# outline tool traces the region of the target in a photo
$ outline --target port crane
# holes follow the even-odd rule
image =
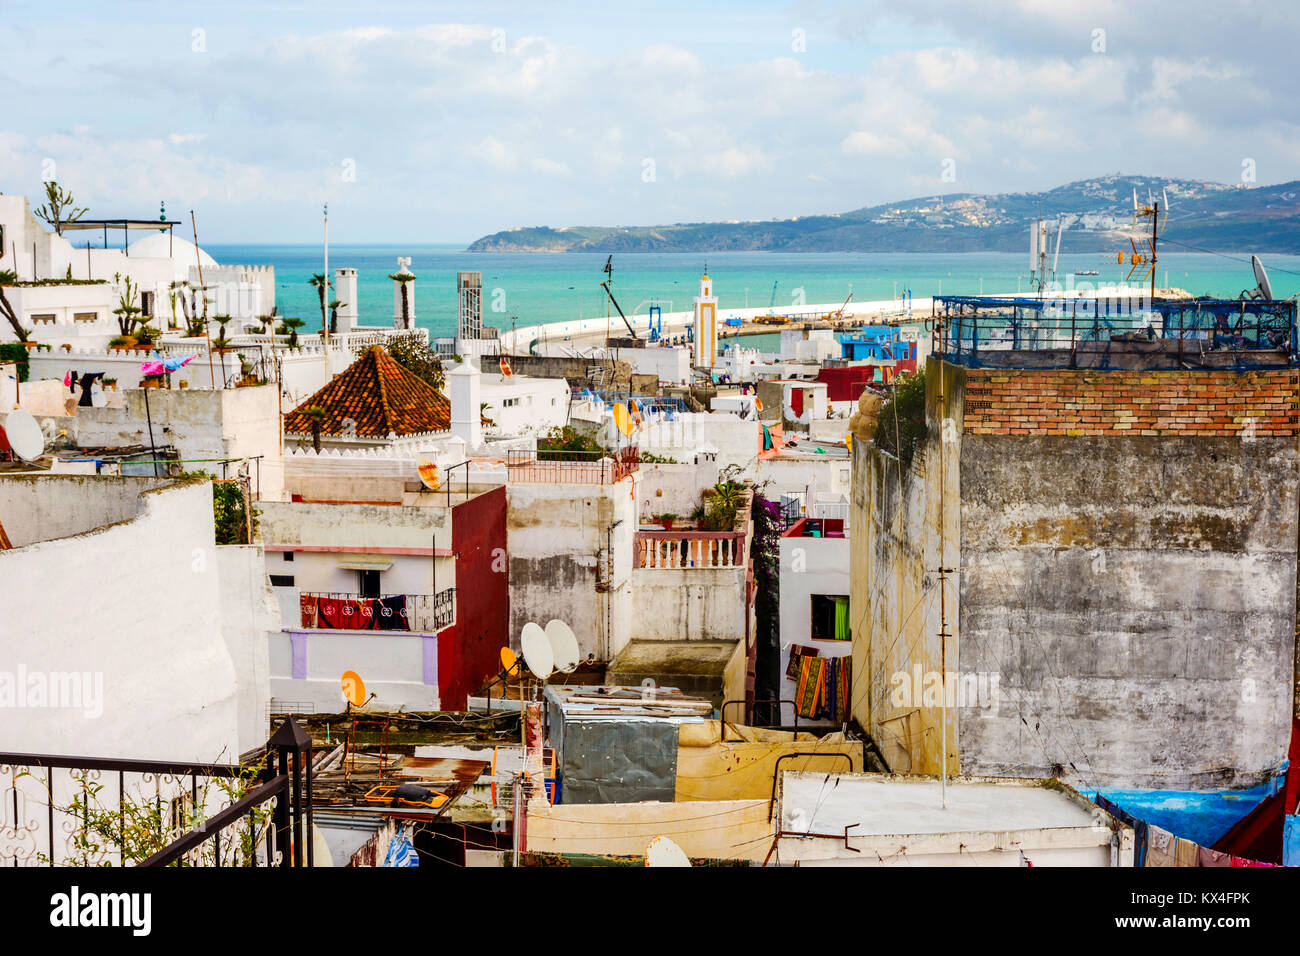
[[[610,287],[612,280],[612,256],[610,254],[602,272],[610,278],[601,282],[601,287],[605,290],[610,301],[619,314],[628,330],[630,337],[634,339],[638,338],[636,331],[629,320],[624,313],[614,296]]]

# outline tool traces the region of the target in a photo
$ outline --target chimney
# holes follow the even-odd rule
[[[337,333],[350,332],[356,327],[358,315],[357,298],[357,270],[353,268],[338,268],[334,274],[334,297],[343,304],[337,311]]]
[[[451,433],[465,442],[467,454],[472,454],[480,445],[482,440],[480,394],[480,374],[472,359],[468,355],[445,375],[446,386],[451,407]]]

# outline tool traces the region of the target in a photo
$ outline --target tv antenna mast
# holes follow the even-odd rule
[[[1155,284],[1159,233],[1167,224],[1169,203],[1166,189],[1162,188],[1161,199],[1155,199],[1149,190],[1146,204],[1139,204],[1136,187],[1133,188],[1133,218],[1129,236],[1131,249],[1128,259],[1131,268],[1125,281],[1131,280],[1140,267],[1144,267],[1139,282],[1145,282],[1149,277],[1151,298],[1155,299]],[[1125,264],[1125,254],[1121,250],[1117,255],[1117,265]],[[1150,219],[1149,233],[1145,224]]]

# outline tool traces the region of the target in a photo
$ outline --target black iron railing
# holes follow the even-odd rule
[[[385,594],[368,597],[346,592],[299,592],[301,627],[353,630],[435,632],[455,623],[455,587],[432,594]]]
[[[310,842],[310,738],[290,718],[267,743],[264,755],[252,765],[206,764],[25,753],[0,753],[0,865],[19,866],[300,866],[313,864]]]

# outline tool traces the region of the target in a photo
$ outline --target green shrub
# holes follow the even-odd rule
[[[892,384],[891,397],[881,405],[874,440],[877,447],[899,458],[905,468],[910,465],[916,447],[927,438],[927,426],[925,416],[926,390],[924,369],[913,376],[898,376]]]

